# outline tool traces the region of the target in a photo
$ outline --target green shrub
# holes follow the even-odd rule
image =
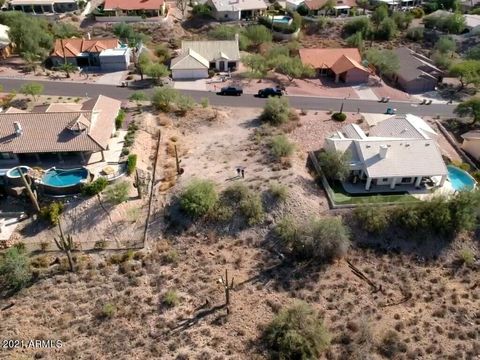
[[[270,193],[272,194],[275,199],[282,201],[286,201],[288,197],[288,187],[279,183],[274,182],[270,184],[269,189]]]
[[[291,307],[280,311],[279,313],[267,327],[264,334],[264,338],[269,350],[271,357],[275,359],[318,359],[323,351],[330,345],[330,336],[319,315],[311,306],[305,303],[297,303]]]
[[[202,98],[200,101],[200,106],[201,104],[202,108],[208,108],[209,104],[209,102],[208,98]]]
[[[90,183],[86,184],[83,184],[82,189],[82,193],[87,196],[92,196],[96,195],[100,193],[106,188],[108,184],[108,180],[104,177],[99,177],[94,181]]]
[[[106,189],[105,193],[107,201],[113,204],[117,205],[122,203],[128,200],[129,199],[129,195],[130,185],[127,181],[121,181],[110,186]]]
[[[229,200],[235,203],[238,203],[243,200],[250,196],[252,192],[244,183],[240,182],[237,182],[229,186],[223,191],[223,195]]]
[[[286,136],[282,134],[283,135],[278,135],[273,137],[270,142],[270,148],[273,156],[279,159],[283,157],[287,157],[292,155],[295,148],[294,144],[290,142]]]
[[[207,4],[195,4],[192,9],[192,14],[199,16],[206,17],[207,17],[211,16],[212,12],[212,8]]]
[[[117,311],[117,309],[115,305],[111,303],[107,303],[103,305],[102,309],[101,314],[103,318],[113,318],[115,315]]]
[[[318,161],[322,171],[327,179],[332,180],[338,180],[343,181],[347,178],[350,173],[350,157],[351,157],[349,152],[342,153],[339,151],[330,150],[326,150],[321,152],[318,156]]]
[[[418,19],[422,18],[425,14],[424,10],[422,8],[418,7],[411,9],[410,12],[412,14],[414,18]]]
[[[208,180],[193,179],[186,187],[180,195],[180,205],[183,211],[193,217],[199,217],[204,215],[214,208],[215,204],[217,203],[218,197],[214,183]]]
[[[124,110],[122,109],[121,108],[116,118],[115,119],[115,126],[116,130],[118,130],[122,128],[125,118],[126,115]]]
[[[240,209],[242,213],[245,217],[249,225],[254,225],[258,224],[262,222],[264,218],[264,211],[260,195],[252,192],[247,198],[243,199],[240,203]]]
[[[475,255],[473,251],[471,249],[467,248],[464,248],[460,250],[458,254],[459,258],[465,265],[470,266],[474,264],[475,260]]]
[[[162,303],[168,307],[174,307],[178,304],[180,300],[178,295],[176,291],[174,290],[168,290],[163,296]]]
[[[165,86],[160,88],[156,88],[151,98],[151,102],[155,109],[165,112],[171,111],[173,105],[177,100],[179,96],[179,92],[177,90],[167,86]]]
[[[414,27],[407,30],[407,35],[406,33],[407,38],[408,38],[413,41],[418,41],[423,40],[424,36],[424,28],[420,27]]]
[[[289,120],[291,111],[287,99],[283,98],[271,97],[267,101],[260,117],[262,121],[270,123],[272,125],[277,126],[285,123]]]
[[[128,156],[127,163],[127,175],[131,175],[135,171],[137,163],[137,155],[135,154],[131,154]]]
[[[52,202],[47,206],[43,207],[40,212],[40,215],[45,219],[49,221],[51,225],[57,225],[59,221],[61,213],[63,212],[64,208],[64,207],[63,203],[59,202]]]
[[[168,263],[173,264],[177,264],[179,259],[179,256],[177,251],[175,250],[171,250],[167,252],[162,256],[162,257],[165,262]]]
[[[380,344],[378,345],[378,349],[379,353],[387,358],[392,359],[397,357],[401,353],[405,353],[407,350],[405,343],[402,342],[399,335],[396,331],[392,330],[388,330],[382,338]]]
[[[279,237],[282,241],[284,245],[289,246],[295,242],[298,234],[297,226],[293,219],[289,217],[285,217],[278,221],[275,227],[275,232]]]
[[[354,211],[354,215],[357,221],[364,230],[368,232],[377,234],[385,231],[390,223],[390,213],[382,207],[370,206],[359,206]]]
[[[31,277],[30,266],[29,260],[25,252],[15,247],[13,247],[0,254],[0,288],[18,290],[25,286],[29,281]]]
[[[182,94],[180,94],[176,100],[175,104],[176,104],[177,109],[177,113],[182,116],[183,116],[189,111],[193,109],[195,105],[195,101],[190,96],[186,96]]]
[[[342,112],[335,112],[337,113],[333,113],[331,117],[332,117],[333,120],[342,122],[346,120],[346,114]]]

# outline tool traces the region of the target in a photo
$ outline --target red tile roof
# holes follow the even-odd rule
[[[53,50],[51,54],[52,56],[65,57],[75,57],[84,52],[100,52],[107,49],[114,49],[118,47],[120,43],[118,39],[114,38],[100,38],[92,39],[72,38],[70,39],[57,39]]]
[[[104,10],[113,10],[117,9],[124,10],[159,10],[162,6],[164,4],[164,0],[106,0],[104,4]]]
[[[332,71],[336,74],[341,74],[355,68],[368,73],[370,71],[358,62],[352,59],[347,56],[343,55],[340,59],[337,60],[331,68]]]
[[[361,63],[361,56],[359,50],[356,48],[314,48],[310,49],[300,49],[299,52],[300,57],[303,64],[312,66],[316,69],[331,69],[336,62],[343,56],[345,56],[358,63]]]

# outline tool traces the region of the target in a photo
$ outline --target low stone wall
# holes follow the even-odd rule
[[[143,18],[140,16],[95,16],[95,20],[98,22],[156,22],[163,21],[164,18],[160,19],[158,17],[152,18]]]
[[[299,38],[298,37],[300,32],[300,29],[296,29],[298,30],[293,33],[289,34],[285,34],[280,32],[272,31],[272,32],[274,39],[279,40],[286,40],[288,41]]]

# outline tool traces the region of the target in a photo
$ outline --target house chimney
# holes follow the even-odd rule
[[[388,147],[387,145],[381,145],[379,151],[379,155],[381,159],[385,159],[387,157]]]
[[[90,40],[91,40],[91,36],[90,32],[87,32],[87,39]]]
[[[23,134],[23,130],[19,122],[14,122],[13,126],[14,124],[15,133],[17,137],[21,136]]]

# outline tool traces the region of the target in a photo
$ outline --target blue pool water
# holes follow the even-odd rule
[[[447,166],[448,172],[448,177],[451,183],[453,188],[458,191],[461,190],[473,190],[476,184],[476,182],[468,173],[461,169],[451,165]]]
[[[68,169],[60,169],[52,168],[45,173],[42,178],[42,182],[47,185],[57,187],[61,187],[70,186],[78,184],[83,180],[87,179],[88,175],[88,170],[84,168]]]
[[[292,18],[288,16],[277,16],[273,17],[273,22],[276,23],[289,24],[292,20]]]

